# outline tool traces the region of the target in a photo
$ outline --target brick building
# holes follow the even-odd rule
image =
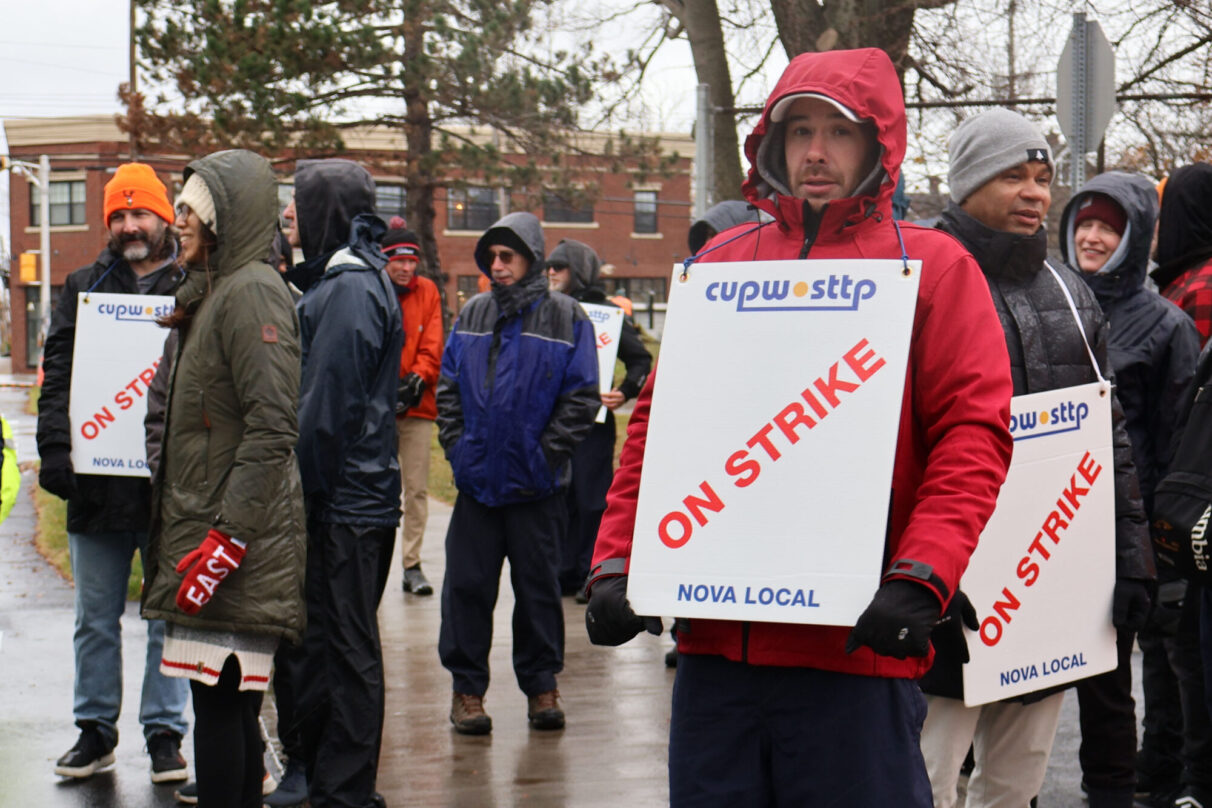
[[[615,161],[606,157],[582,156],[575,158],[587,202],[571,204],[549,193],[541,198],[492,187],[438,190],[435,227],[449,305],[455,310],[476,291],[480,275],[471,255],[479,234],[506,211],[531,209],[543,222],[549,251],[561,238],[573,238],[591,245],[614,270],[606,280],[609,293],[623,292],[634,299],[641,323],[649,301],[662,310],[673,263],[685,257],[691,206],[690,173],[694,142],[684,135],[660,135],[662,152],[679,154],[670,172],[643,176],[628,170],[612,170]],[[68,273],[92,262],[107,242],[108,232],[102,219],[103,188],[118,165],[128,160],[129,142],[110,116],[3,121],[11,158],[36,163],[42,153],[49,155],[51,168],[50,208],[52,305]],[[19,276],[16,255],[39,248],[39,200],[37,187],[15,173],[10,180],[12,351],[14,373],[35,370],[39,354],[37,314],[40,288],[36,278],[31,282]],[[345,135],[346,156],[372,165],[378,188],[378,213],[385,219],[404,214],[405,191],[398,176],[390,176],[394,157],[404,152],[403,140],[396,131],[369,128]],[[153,166],[172,193],[180,189],[182,169],[194,155],[164,154],[140,157]],[[587,135],[578,146],[588,155],[607,154],[610,136]],[[279,197],[284,208],[292,192],[289,172],[280,176]]]

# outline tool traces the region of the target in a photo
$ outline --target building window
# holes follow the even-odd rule
[[[666,302],[667,279],[662,277],[610,277],[601,279],[608,296],[620,295],[631,299],[636,308],[647,308],[650,298],[653,304],[662,304]]]
[[[634,197],[634,217],[633,232],[639,234],[652,234],[658,232],[657,213],[657,191],[636,191]]]
[[[401,185],[376,183],[376,214],[387,223],[394,216],[405,217],[406,189]]]
[[[583,199],[579,201],[570,201],[563,196],[551,193],[544,193],[543,200],[543,221],[554,223],[594,223],[594,202],[590,199]]]
[[[483,231],[492,226],[500,217],[495,188],[469,187],[465,189],[449,189],[447,200],[447,230]]]
[[[86,224],[86,185],[84,179],[70,181],[50,181],[49,208],[51,226],[80,225]],[[30,183],[30,226],[40,227],[41,199],[40,188]]]

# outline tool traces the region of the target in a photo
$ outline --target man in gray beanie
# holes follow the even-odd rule
[[[1062,264],[1048,272],[1046,218],[1054,169],[1050,147],[1036,125],[1009,109],[992,109],[963,121],[950,138],[950,201],[937,226],[956,237],[974,255],[989,285],[1004,330],[1016,396],[1090,383],[1098,378],[1086,351],[1088,343],[1105,378],[1112,377],[1107,360],[1107,325],[1097,299],[1078,275]],[[932,636],[936,654],[934,665],[920,682],[929,704],[921,741],[937,808],[955,805],[959,768],[971,743],[978,759],[966,793],[968,807],[1029,804],[1042,784],[1063,698],[1062,690],[1044,689],[1011,700],[975,707],[964,706],[961,665],[968,657],[961,622],[975,629],[975,612],[959,591]],[[1112,619],[1118,631],[1119,668],[1077,683],[1083,738],[1080,754],[1091,808],[1131,808],[1135,788],[1135,720],[1129,661],[1134,635],[1148,613],[1155,570],[1129,439],[1118,400],[1113,400],[1116,580]],[[1067,298],[1071,298],[1079,315],[1075,318]]]

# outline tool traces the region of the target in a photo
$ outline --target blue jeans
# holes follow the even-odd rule
[[[73,639],[75,656],[74,711],[75,723],[94,722],[113,740],[117,739],[116,725],[122,703],[121,617],[125,610],[127,586],[134,552],[137,548],[145,555],[148,537],[144,532],[68,533],[72,572],[75,582],[75,627]],[[139,718],[146,737],[156,731],[169,730],[184,736],[188,726],[184,717],[189,692],[187,680],[165,677],[159,672],[165,627],[163,621],[148,621],[148,638]]]

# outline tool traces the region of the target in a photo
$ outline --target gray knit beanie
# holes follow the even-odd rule
[[[1042,161],[1054,168],[1050,147],[1037,125],[1016,112],[1002,108],[993,108],[962,121],[949,140],[950,165],[948,178],[951,199],[959,205],[983,185],[1003,171],[1028,161]]]
[[[176,201],[176,206],[186,205],[196,214],[204,225],[214,234],[218,235],[215,206],[208,187],[200,175],[195,172],[190,175]]]

